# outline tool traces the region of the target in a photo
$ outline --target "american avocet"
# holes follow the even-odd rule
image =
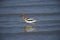
[[[33,23],[37,21],[38,20],[36,20],[32,18],[28,18],[27,19],[26,14],[22,14],[23,20],[27,23]]]

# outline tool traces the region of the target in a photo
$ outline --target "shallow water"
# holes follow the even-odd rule
[[[55,32],[53,33],[49,33],[47,32],[43,33],[45,32],[40,32],[30,33],[26,33],[22,32],[24,33],[8,33],[0,34],[1,35],[1,39],[4,40],[59,40],[60,35],[58,35],[60,34]]]
[[[29,24],[25,23],[23,19],[22,18],[21,14],[19,15],[20,14],[14,15],[10,14],[12,15],[8,15],[4,14],[6,15],[1,15],[0,18],[0,32],[3,33],[11,33],[9,32],[14,33],[19,32],[23,32],[23,28],[28,25],[29,26],[33,26],[34,27],[39,31],[49,31],[60,30],[60,16],[59,18],[60,15],[49,15],[45,16],[44,13],[42,16],[41,14],[39,15],[35,14],[37,15],[33,14],[28,14],[28,16],[27,17],[32,18],[33,16],[34,19],[39,20],[37,22],[33,24]],[[2,30],[2,31],[1,32],[1,30]],[[31,17],[30,17],[30,16],[31,16]]]
[[[16,0],[18,1],[14,0],[4,0],[6,1],[3,0],[1,1],[0,2],[1,6],[0,7],[0,40],[60,40],[60,33],[59,35],[60,31],[60,10],[59,12],[60,8],[59,10],[60,6],[59,3],[60,5],[60,1],[58,0],[24,0],[26,1],[22,0]],[[22,13],[26,13],[27,17],[29,18],[33,18],[39,21],[35,22],[37,23],[29,24],[25,23],[23,19],[22,18]],[[37,30],[34,32],[24,32],[24,27],[27,26],[31,26]]]

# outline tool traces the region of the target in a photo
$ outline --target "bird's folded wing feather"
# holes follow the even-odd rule
[[[35,19],[32,18],[30,18],[26,20],[30,21],[33,21]]]

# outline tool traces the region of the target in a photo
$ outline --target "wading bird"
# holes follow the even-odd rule
[[[22,15],[23,19],[26,23],[33,23],[37,21],[38,20],[36,20],[32,18],[28,18],[27,19],[26,14],[23,13]]]

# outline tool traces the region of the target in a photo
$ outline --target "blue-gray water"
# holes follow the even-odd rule
[[[0,40],[60,40],[60,0],[0,0]],[[26,13],[27,17],[29,18],[33,18],[37,20],[39,21],[33,24],[28,24],[23,21],[22,17],[22,13]],[[35,27],[33,28],[36,28],[37,31],[35,32],[24,32],[24,27],[28,25],[29,26]]]

